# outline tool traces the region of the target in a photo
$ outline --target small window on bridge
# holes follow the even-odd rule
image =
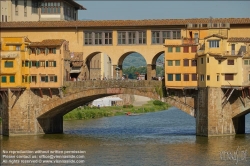
[[[167,75],[168,77],[168,81],[173,81],[173,74],[169,74]]]

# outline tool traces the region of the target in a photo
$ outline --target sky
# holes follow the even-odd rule
[[[79,0],[75,1],[88,9],[86,10],[80,10],[78,14],[78,19],[81,20],[131,20],[154,19],[174,19],[197,18],[207,18],[211,17],[216,18],[235,18],[250,17],[250,0],[240,1],[214,1],[216,0],[208,1],[203,0],[199,1],[171,1],[167,0],[155,1],[151,0],[143,1],[126,1],[122,0],[118,1],[97,1],[93,0],[91,1]]]

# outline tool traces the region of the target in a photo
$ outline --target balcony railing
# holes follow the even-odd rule
[[[182,40],[182,44],[198,44],[199,42],[199,38],[183,38]]]
[[[21,51],[2,51],[0,52],[1,58],[15,58],[19,56],[20,52]]]
[[[225,51],[224,54],[224,56],[232,56],[230,55],[235,56],[243,56],[247,53],[246,52],[240,51]]]

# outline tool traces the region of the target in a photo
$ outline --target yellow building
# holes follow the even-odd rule
[[[68,43],[66,40],[62,39],[49,39],[39,42],[32,42],[29,46],[29,51],[30,57],[29,61],[22,62],[30,69],[30,75],[29,80],[24,80],[30,82],[30,87],[33,88],[57,88],[62,87],[63,83],[63,81],[67,79],[69,77],[70,69],[70,54],[68,48]]]
[[[21,63],[24,61],[28,59],[29,59],[29,57],[27,47],[30,43],[29,39],[25,37],[5,37],[1,38],[1,54],[0,58],[1,60],[1,64],[0,69],[1,67],[0,77],[1,75],[0,84],[0,88],[29,88],[29,84],[27,82],[23,82],[22,80],[22,76],[28,76],[29,74],[29,70],[25,69],[25,64]]]
[[[238,29],[228,29],[221,28],[213,29],[209,30],[211,35],[205,37],[201,43],[201,47],[197,54],[197,60],[198,64],[197,69],[197,74],[199,75],[198,84],[199,87],[215,87],[230,88],[235,87],[242,88],[242,86],[250,86],[249,77],[249,55],[250,32],[250,28],[242,28],[242,33],[238,33]]]

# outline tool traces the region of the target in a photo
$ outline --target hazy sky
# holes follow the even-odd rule
[[[94,1],[76,0],[76,2],[84,6],[88,10],[79,10],[79,20],[85,19],[98,20],[106,20],[141,19],[158,19],[181,18],[209,18],[210,16],[214,18],[231,18],[246,17],[250,17],[250,1],[187,1],[167,1],[169,0],[156,1],[150,0],[152,1]]]

